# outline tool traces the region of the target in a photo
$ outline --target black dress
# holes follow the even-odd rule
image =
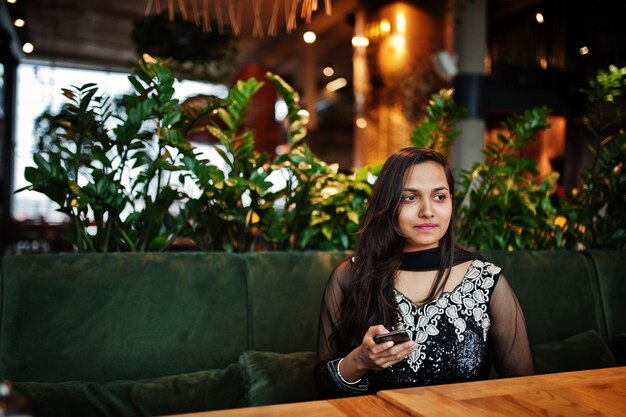
[[[369,371],[357,384],[347,384],[337,374],[337,365],[343,355],[335,349],[331,336],[343,297],[343,291],[350,276],[351,261],[345,261],[332,274],[327,285],[320,318],[320,330],[318,342],[318,362],[315,372],[317,388],[324,397],[331,397],[370,393],[383,389],[451,383],[487,379],[490,372],[492,355],[495,367],[501,376],[525,375],[532,373],[532,362],[523,313],[515,294],[497,266],[477,256],[463,253],[454,260],[456,265],[472,260],[461,282],[451,291],[443,293],[428,303],[417,305],[398,290],[394,290],[397,307],[397,322],[394,329],[407,329],[418,348],[405,359],[381,371]],[[439,249],[405,254],[401,269],[410,271],[437,270],[440,254]]]

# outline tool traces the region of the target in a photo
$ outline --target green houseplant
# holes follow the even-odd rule
[[[300,107],[298,94],[278,76],[268,72],[267,78],[275,87],[288,106],[287,152],[270,161],[268,155],[254,151],[254,133],[244,128],[244,116],[251,97],[262,85],[254,79],[237,83],[223,103],[215,106],[210,113],[215,119],[205,128],[220,141],[224,148],[218,151],[230,169],[225,175],[214,166],[189,155],[183,160],[190,172],[186,175],[202,192],[199,198],[187,200],[182,211],[180,235],[190,236],[202,249],[245,251],[260,249],[286,250],[299,249],[345,250],[354,246],[364,201],[371,190],[367,178],[368,167],[352,175],[338,174],[336,166],[327,164],[315,157],[304,141],[308,114]],[[275,190],[268,178],[273,174],[281,175],[285,182],[284,187]]]
[[[556,221],[558,214],[551,198],[556,190],[555,184],[558,177],[558,173],[551,173],[540,179],[535,161],[517,156],[516,152],[535,137],[538,132],[548,127],[547,116],[550,110],[545,107],[532,109],[507,119],[502,125],[504,133],[497,133],[497,142],[489,142],[483,151],[487,161],[474,163],[471,169],[462,171],[456,199],[457,209],[457,235],[460,242],[474,246],[478,249],[546,249],[563,247],[564,230]]]
[[[471,168],[460,172],[455,194],[456,235],[460,243],[478,250],[489,249],[543,249],[563,246],[563,229],[556,224],[557,211],[550,198],[555,192],[554,184],[557,178],[554,174],[539,179],[536,163],[530,159],[517,157],[517,153],[524,145],[533,140],[538,132],[548,127],[547,116],[550,110],[544,107],[528,110],[524,114],[511,117],[502,124],[502,133],[498,133],[496,142],[488,142],[482,152],[485,156],[485,162],[475,162]],[[464,114],[464,109],[458,107],[453,100],[453,90],[442,90],[431,98],[424,118],[417,124],[410,140],[415,146],[428,147],[446,153],[460,133],[453,123]]]
[[[583,90],[588,100],[588,109],[582,121],[594,138],[588,149],[592,158],[591,165],[582,170],[580,187],[573,190],[570,196],[570,215],[573,227],[571,233],[587,248],[624,248],[626,244],[626,171],[623,167],[626,163],[626,67],[609,66],[608,70],[598,70],[596,76],[589,81],[588,87]]]
[[[179,168],[180,159],[172,150],[186,151],[190,147],[175,130],[181,114],[173,97],[173,78],[170,72],[151,60],[142,59],[129,79],[137,92],[123,97],[125,117],[113,113],[110,100],[106,95],[100,94],[96,85],[88,84],[62,90],[68,101],[58,115],[49,115],[43,133],[46,140],[41,153],[36,153],[34,157],[35,166],[26,168],[25,177],[32,184],[25,188],[43,193],[59,205],[59,210],[68,216],[71,227],[67,239],[80,251],[134,251],[153,250],[161,246],[168,234],[167,225],[171,220],[168,210],[174,200],[179,199],[179,193],[170,183],[171,173]],[[113,118],[120,121],[113,129],[108,127]],[[122,215],[124,211],[131,211],[126,218]]]
[[[553,203],[557,173],[539,179],[535,161],[517,156],[517,152],[547,126],[548,108],[535,108],[509,118],[502,125],[502,133],[497,134],[497,142],[487,143],[483,152],[486,162],[477,162],[470,169],[461,171],[455,197],[457,238],[463,244],[480,249],[552,249],[578,246],[599,249],[621,249],[626,245],[626,150],[626,68],[611,66],[606,70],[599,70],[584,91],[589,103],[583,122],[594,138],[588,149],[593,162],[581,171],[581,186],[573,190],[558,209]],[[454,103],[451,90],[444,90],[432,97],[425,116],[416,127],[411,139],[414,145],[434,148],[445,153],[458,137],[458,131],[454,129],[454,121],[464,113]]]
[[[42,151],[34,156],[35,166],[27,168],[28,189],[46,194],[68,216],[71,228],[66,238],[80,251],[101,252],[163,250],[178,237],[190,237],[201,250],[235,251],[312,249],[345,250],[355,248],[360,219],[371,190],[371,183],[382,165],[365,167],[354,173],[338,173],[338,167],[316,158],[306,143],[308,115],[300,106],[298,94],[278,76],[268,72],[265,82],[271,82],[288,105],[287,152],[274,158],[254,150],[254,132],[245,127],[245,117],[253,95],[264,82],[253,79],[237,81],[225,99],[208,100],[197,108],[183,110],[173,96],[174,77],[165,62],[145,56],[129,79],[135,91],[123,97],[121,109],[114,109],[109,99],[93,83],[64,90],[68,102],[59,114],[43,117]],[[624,132],[618,106],[616,116],[601,123],[589,117],[589,126],[603,126],[592,167],[583,173],[586,185],[577,195],[579,205],[568,206],[559,213],[552,203],[556,175],[539,178],[535,162],[517,156],[517,151],[547,127],[548,108],[536,108],[505,120],[495,142],[486,144],[484,162],[476,162],[470,169],[460,172],[455,198],[456,230],[460,243],[479,249],[541,249],[565,247],[568,240],[586,239],[590,247],[623,247],[624,231],[624,151]],[[413,144],[446,152],[460,134],[453,124],[464,112],[454,104],[452,90],[443,90],[431,98],[424,119],[417,124],[411,138]],[[227,167],[224,171],[203,157],[186,138],[192,126],[202,126],[220,142],[216,150]],[[610,71],[590,85],[602,106],[622,96],[624,71]],[[281,176],[285,185],[276,187],[271,177]]]
[[[248,251],[262,249],[347,249],[354,246],[363,203],[369,194],[368,167],[351,175],[337,173],[337,168],[316,158],[304,141],[308,116],[300,107],[298,94],[278,76],[268,72],[267,77],[287,103],[289,111],[288,152],[270,161],[269,155],[254,150],[254,132],[245,127],[245,119],[252,97],[263,83],[254,79],[237,81],[225,99],[209,100],[200,107],[184,111],[173,97],[173,75],[163,61],[145,55],[129,79],[135,91],[123,97],[121,109],[114,113],[110,99],[98,93],[97,86],[90,84],[63,90],[69,100],[58,115],[47,115],[41,134],[44,145],[41,153],[35,156],[35,166],[27,168],[28,189],[44,193],[59,205],[59,210],[67,214],[73,227],[67,238],[80,251],[131,251],[164,250],[176,237],[190,237],[201,250]],[[202,158],[185,136],[198,123],[221,142],[215,149],[229,168],[224,171]],[[276,189],[268,179],[273,173],[285,177],[286,186]],[[119,123],[113,128],[108,127],[113,118]],[[188,192],[188,184],[196,188],[195,194]]]

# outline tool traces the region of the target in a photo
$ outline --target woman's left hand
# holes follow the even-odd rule
[[[366,364],[365,368],[373,370],[380,370],[385,369],[404,359],[413,352],[417,344],[413,341],[409,341],[401,343],[396,343],[389,341],[377,344],[373,339],[374,336],[390,332],[382,325],[377,325],[369,328],[364,337],[361,345],[357,348],[359,359],[362,364]]]
[[[384,334],[390,332],[382,325],[376,325],[369,328],[362,340],[362,343],[348,354],[340,364],[341,368],[339,371],[344,379],[350,381],[356,381],[364,375],[370,370],[383,370],[401,361],[413,352],[417,345],[415,341],[409,341],[397,344],[391,341],[376,344],[372,337],[380,334]]]

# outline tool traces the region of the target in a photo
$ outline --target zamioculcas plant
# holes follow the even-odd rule
[[[454,89],[442,89],[438,93],[433,95],[429,101],[425,116],[416,125],[410,139],[414,146],[432,149],[445,154],[454,143],[462,131],[453,125],[457,121],[467,113],[464,108],[457,106],[453,99]]]
[[[215,148],[227,167],[225,173],[216,166],[192,153],[186,155],[183,160],[188,172],[182,176],[190,180],[202,191],[197,198],[188,198],[181,210],[182,227],[179,233],[192,238],[202,249],[209,250],[246,251],[252,250],[257,245],[260,214],[271,208],[273,201],[266,198],[267,191],[273,184],[266,179],[272,172],[267,168],[269,157],[266,153],[259,153],[254,150],[254,133],[244,126],[245,118],[253,95],[263,84],[252,77],[246,81],[239,81],[230,90],[227,98],[213,105],[211,111],[207,113],[208,125],[204,128],[219,140],[221,146]]]
[[[208,99],[198,106],[183,109],[174,98],[173,75],[162,61],[145,56],[129,79],[135,91],[122,97],[119,113],[112,113],[109,99],[100,95],[94,83],[63,90],[69,101],[58,115],[47,115],[41,119],[49,123],[41,130],[42,152],[35,155],[35,166],[26,169],[26,177],[31,184],[27,189],[42,192],[59,204],[59,210],[68,215],[73,229],[68,238],[79,251],[131,251],[162,250],[178,237],[190,237],[201,250],[248,251],[262,249],[347,249],[354,246],[363,204],[370,192],[367,168],[354,175],[338,174],[336,165],[327,164],[315,157],[304,141],[308,114],[300,107],[298,94],[278,76],[268,72],[267,77],[288,105],[288,152],[270,161],[269,155],[254,150],[254,132],[245,127],[245,118],[253,96],[263,83],[254,79],[237,81],[225,99]],[[196,128],[205,129],[220,142],[214,149],[226,165],[224,170],[202,156],[185,137]],[[270,182],[270,175],[282,176],[286,185],[281,188]]]
[[[485,162],[477,162],[469,169],[460,172],[455,193],[455,229],[458,241],[462,244],[479,250],[488,249],[534,249],[562,247],[564,230],[555,224],[557,212],[551,201],[557,174],[551,174],[544,178],[538,178],[537,163],[531,160],[519,157],[518,152],[524,145],[533,140],[538,132],[548,127],[547,117],[549,110],[543,107],[533,109],[507,119],[502,125],[502,132],[497,134],[497,142],[488,142],[482,152],[485,156]],[[425,116],[415,127],[411,140],[415,146],[427,147],[445,153],[455,143],[460,131],[454,127],[456,121],[466,112],[453,102],[453,90],[442,90],[431,98]]]
[[[357,235],[366,200],[371,193],[370,174],[378,174],[381,165],[367,166],[352,174],[339,173],[337,164],[328,164],[315,157],[304,140],[309,114],[300,107],[298,94],[277,75],[267,74],[270,80],[276,88],[288,107],[288,152],[275,158],[273,165],[274,170],[282,172],[288,185],[280,193],[281,205],[277,207],[272,225],[268,230],[268,238],[276,243],[279,249],[294,249],[317,248],[325,250],[347,250],[356,247]]]
[[[139,251],[160,249],[169,233],[167,226],[171,221],[169,207],[180,195],[170,184],[171,173],[180,169],[179,151],[188,150],[189,145],[179,133],[177,125],[180,120],[180,111],[173,97],[173,76],[161,63],[146,56],[129,78],[136,92],[124,96],[122,101],[125,114],[114,115],[111,110],[110,100],[104,95],[99,95],[95,83],[62,90],[68,101],[57,116],[48,116],[42,135],[46,139],[40,152],[34,155],[35,166],[26,168],[25,177],[32,184],[25,188],[43,193],[59,205],[59,210],[68,216],[71,227],[66,237],[79,251],[105,252],[110,251]],[[117,118],[117,125],[111,130],[110,125],[114,123]]]
[[[538,177],[537,165],[535,161],[518,156],[517,152],[527,143],[535,138],[537,133],[549,126],[547,120],[549,109],[545,107],[532,109],[509,118],[502,125],[502,132],[497,134],[497,141],[487,143],[483,152],[486,162],[475,162],[471,169],[462,171],[455,198],[456,208],[456,230],[459,243],[479,249],[499,249],[510,250],[555,248],[563,246],[563,229],[556,223],[557,211],[550,199],[556,190],[555,185],[558,173],[551,173],[542,178]]]
[[[582,170],[581,187],[572,191],[572,218],[573,232],[581,243],[587,248],[620,249],[626,247],[626,170],[624,166],[626,162],[626,67],[619,68],[612,65],[606,70],[599,70],[594,78],[590,80],[588,88],[582,91],[586,94],[589,103],[588,110],[583,120],[584,124],[593,135],[593,141],[589,148],[592,159],[591,165]]]
[[[173,97],[174,78],[164,63],[145,56],[129,79],[135,91],[123,97],[121,109],[117,113],[111,110],[110,100],[99,93],[94,83],[63,90],[69,101],[58,115],[44,117],[49,123],[42,132],[43,150],[35,156],[35,166],[26,169],[26,178],[32,184],[27,188],[45,194],[59,205],[59,210],[68,215],[72,227],[68,238],[79,251],[131,251],[164,250],[175,237],[190,237],[201,250],[247,251],[263,249],[276,250],[310,249],[347,250],[355,248],[361,216],[371,191],[372,181],[382,166],[365,167],[354,173],[339,173],[337,165],[318,160],[305,142],[308,114],[300,107],[298,94],[278,76],[268,72],[266,79],[274,85],[288,106],[287,152],[270,160],[269,155],[254,150],[254,133],[245,127],[245,119],[252,97],[263,83],[254,79],[237,81],[226,98],[206,100],[200,107],[185,111]],[[516,156],[516,151],[547,125],[547,109],[542,108],[508,119],[496,143],[489,143],[484,151],[487,160],[462,173],[456,200],[457,232],[461,242],[482,249],[513,249],[557,247],[562,245],[562,231],[554,222],[556,212],[550,201],[555,179],[552,175],[537,181],[536,163]],[[445,152],[459,134],[453,123],[464,112],[453,103],[451,90],[444,90],[431,98],[426,117],[416,127],[411,139],[416,146],[432,147]],[[225,166],[224,170],[202,156],[185,138],[195,126],[205,129],[220,142],[215,149]],[[284,186],[274,185],[271,178],[282,177]]]

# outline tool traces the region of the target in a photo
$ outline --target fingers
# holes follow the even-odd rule
[[[408,356],[414,351],[417,346],[416,342],[410,341],[395,345],[385,351],[381,356],[383,358],[389,361],[398,362],[404,359]]]
[[[403,360],[411,354],[416,349],[417,345],[415,341],[411,341],[395,344],[392,340],[377,344],[373,341],[373,336],[380,334],[384,334],[390,332],[382,325],[376,325],[369,328],[364,337],[362,343],[360,356],[363,363],[369,364],[366,368],[377,370],[385,369]]]
[[[368,348],[372,353],[379,354],[388,350],[394,346],[394,342],[393,341],[389,341],[381,343],[375,343],[371,338],[365,342],[368,347]]]
[[[368,329],[368,333],[372,332],[374,334],[379,334],[388,333],[389,331],[385,326],[381,325],[374,325],[376,326],[372,326]]]
[[[416,349],[417,345],[414,341],[410,341],[395,345],[391,342],[386,342],[375,346],[372,351],[369,352],[368,356],[368,360],[379,370],[385,369],[405,359]]]
[[[388,342],[377,344],[373,341],[373,336],[390,332],[382,325],[376,325],[368,328],[368,330],[365,335],[363,339],[363,343],[367,350],[377,354],[393,346],[393,342]]]
[[[374,335],[389,333],[389,329],[388,331],[383,325],[376,325],[368,328],[364,338],[373,338]]]

